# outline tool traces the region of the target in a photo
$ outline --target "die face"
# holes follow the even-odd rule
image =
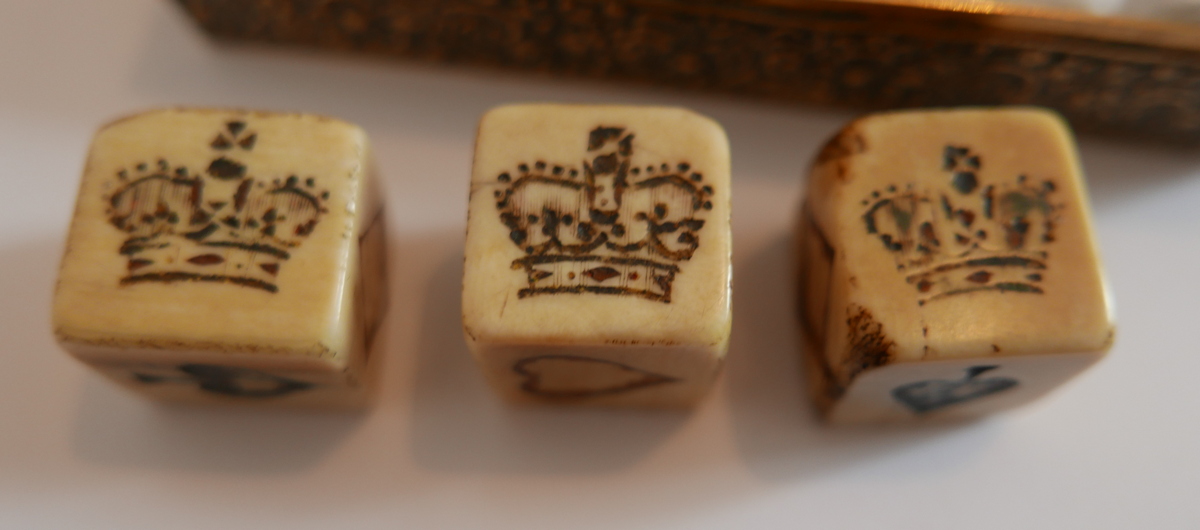
[[[712,121],[680,108],[546,105],[518,105],[492,110],[481,121],[471,187],[463,289],[463,324],[469,344],[496,390],[513,400],[597,405],[686,406],[695,402],[710,388],[727,348],[730,322],[729,152],[723,129]]]
[[[729,152],[721,126],[686,110],[669,108],[551,105],[524,105],[499,108],[488,113],[481,122],[472,180],[463,297],[464,326],[471,340],[489,344],[638,345],[722,347],[727,340],[730,322]]]
[[[382,259],[380,201],[368,189],[368,146],[362,130],[343,122],[315,116],[215,110],[160,110],[137,115],[106,126],[95,137],[84,173],[55,292],[54,319],[56,336],[67,350],[119,380],[166,388],[184,379],[214,388],[256,388],[245,395],[323,383],[324,374],[360,368],[366,329],[357,321],[377,322],[381,300],[363,297],[363,291],[381,289],[381,269],[370,264]],[[281,371],[302,374],[298,379],[277,375]]]
[[[995,365],[994,358],[1082,354],[1090,360],[1075,364],[1081,370],[1110,347],[1113,330],[1110,308],[1090,224],[1088,203],[1070,133],[1056,115],[1036,109],[968,109],[881,114],[854,122],[826,147],[814,168],[804,215],[799,221],[804,269],[802,309],[816,342],[825,392],[818,392],[819,401],[834,404],[861,374],[894,364],[957,360],[979,366]],[[1022,385],[1012,393],[1028,396],[1031,385]]]

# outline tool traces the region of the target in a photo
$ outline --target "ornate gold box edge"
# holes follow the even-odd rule
[[[1184,24],[1087,15],[1055,10],[996,6],[970,9],[932,0],[916,6],[892,1],[768,0],[549,0],[538,2],[527,0],[345,0],[314,2],[309,0],[176,0],[208,32],[217,37],[334,49],[443,62],[490,66],[594,78],[636,81],[811,104],[873,109],[976,105],[1035,105],[1056,109],[1080,129],[1136,135],[1170,143],[1200,144],[1200,30]]]

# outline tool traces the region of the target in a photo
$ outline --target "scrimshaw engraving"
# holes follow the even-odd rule
[[[513,365],[513,371],[524,378],[520,388],[527,393],[547,398],[574,399],[619,394],[639,389],[680,381],[675,378],[647,371],[616,362],[573,355],[541,355],[522,359]]]
[[[316,228],[330,192],[317,190],[316,178],[254,176],[237,155],[252,151],[260,139],[243,121],[231,121],[208,142],[215,156],[201,172],[182,165],[174,165],[160,156],[154,163],[142,162],[118,172],[115,191],[104,197],[108,204],[107,214],[110,224],[128,235],[118,252],[127,258],[127,275],[120,279],[122,286],[150,281],[167,283],[183,281],[223,282],[277,293],[276,278],[283,262],[290,258],[290,250],[299,246]]]
[[[525,271],[528,285],[517,292],[520,298],[537,295],[591,293],[605,295],[629,295],[670,304],[672,287],[680,262],[689,260],[700,244],[699,233],[706,222],[699,217],[712,208],[713,189],[688,162],[633,165],[634,133],[622,127],[600,126],[589,132],[582,162],[557,164],[540,161],[518,164],[516,172],[504,172],[496,178],[504,187],[493,192],[498,211],[512,242],[527,255],[512,262],[512,269]]]
[[[897,268],[920,294],[918,305],[953,296],[985,291],[1009,293],[1044,294],[1040,284],[1048,264],[1048,248],[1055,240],[1055,228],[1062,205],[1052,201],[1056,186],[1050,179],[1036,183],[1023,173],[1008,183],[986,184],[981,178],[984,158],[967,147],[947,144],[942,155],[942,168],[946,175],[945,185],[936,189],[921,189],[912,184],[902,187],[894,185],[875,191],[861,203],[865,210],[863,217],[866,233],[877,238],[885,250],[894,257]]]

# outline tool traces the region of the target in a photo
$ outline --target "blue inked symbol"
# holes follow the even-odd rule
[[[981,374],[999,368],[999,366],[973,366],[966,370],[966,377],[959,380],[930,380],[906,384],[894,389],[891,393],[895,399],[916,414],[921,415],[953,405],[970,401],[1011,389],[1018,385],[1018,380],[1006,377],[979,378]]]

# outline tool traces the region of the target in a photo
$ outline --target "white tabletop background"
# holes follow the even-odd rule
[[[1118,305],[1117,345],[1105,361],[1033,406],[968,425],[910,428],[827,428],[814,420],[800,373],[787,241],[806,166],[820,144],[854,113],[641,87],[259,46],[215,45],[169,1],[1,0],[0,5],[0,404],[0,528],[550,528],[1063,529],[1200,528],[1200,173],[1200,153],[1087,136],[1080,139],[1102,248]],[[101,123],[131,111],[178,104],[311,111],[358,122],[372,135],[386,185],[393,303],[377,351],[387,356],[380,405],[366,413],[353,415],[167,407],[146,402],[91,373],[56,347],[49,326],[50,298],[89,137]],[[460,331],[459,291],[468,176],[477,118],[493,105],[524,100],[684,105],[715,118],[727,128],[734,153],[734,331],[726,372],[711,397],[691,413],[509,407],[495,400],[470,358]]]

